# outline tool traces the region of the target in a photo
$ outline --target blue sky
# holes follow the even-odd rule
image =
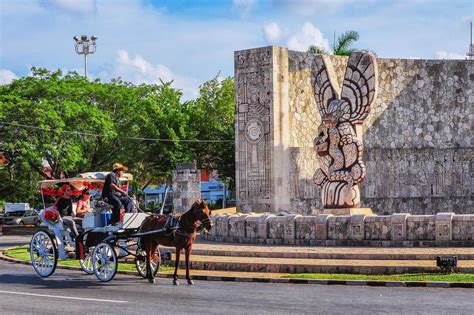
[[[150,0],[0,0],[0,84],[5,84],[18,77],[28,75],[32,66],[82,72],[82,58],[74,53],[73,36],[82,34],[95,35],[99,38],[97,52],[89,58],[89,76],[106,81],[119,76],[123,79],[135,83],[157,83],[160,78],[166,81],[174,80],[174,86],[182,90],[186,99],[198,96],[199,85],[220,73],[221,77],[233,75],[233,51],[271,45],[276,45],[304,51],[311,44],[330,47],[333,41],[333,32],[339,33],[351,29],[359,31],[360,39],[354,47],[371,49],[384,58],[463,59],[468,49],[469,39],[469,23],[474,17],[474,0],[224,0],[220,1],[202,0],[191,1],[183,0],[166,1]]]

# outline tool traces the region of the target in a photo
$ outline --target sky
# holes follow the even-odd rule
[[[88,76],[106,82],[118,77],[136,84],[173,80],[173,86],[183,91],[183,99],[193,99],[199,95],[199,85],[216,76],[223,77],[232,76],[234,71],[233,51],[272,45],[287,47],[292,50],[306,51],[310,44],[329,49],[333,43],[334,32],[340,34],[347,30],[357,30],[361,36],[354,48],[373,50],[381,58],[464,59],[469,46],[469,24],[474,18],[474,0],[212,0],[0,0],[0,84],[7,84],[17,78],[29,75],[32,66],[55,70],[83,72],[83,57],[75,53],[73,36],[78,35],[98,36],[97,51],[88,58]]]

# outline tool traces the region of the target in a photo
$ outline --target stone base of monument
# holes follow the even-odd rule
[[[375,215],[372,210],[371,208],[334,208],[332,209],[324,209],[323,214],[342,215]]]

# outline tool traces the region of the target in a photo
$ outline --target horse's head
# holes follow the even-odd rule
[[[203,200],[199,199],[197,199],[194,203],[191,208],[192,213],[195,219],[201,222],[202,227],[203,227],[205,232],[209,232],[211,230],[212,226],[212,222],[210,217],[211,213],[211,211],[208,207],[207,203]]]

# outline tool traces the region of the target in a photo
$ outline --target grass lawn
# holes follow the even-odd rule
[[[451,274],[416,273],[412,274],[375,275],[346,274],[325,274],[319,273],[317,274],[307,273],[301,274],[292,274],[284,277],[287,278],[312,279],[313,280],[369,280],[392,281],[425,281],[448,282],[474,282],[474,274],[455,273]]]
[[[31,261],[30,256],[29,249],[29,245],[22,246],[16,247],[15,248],[4,251],[4,255],[13,258],[25,261]],[[131,263],[124,263],[120,262],[118,265],[118,271],[137,271],[135,265]],[[58,266],[67,266],[80,267],[79,260],[74,260],[58,260]],[[160,272],[166,272],[164,271],[174,270],[174,268],[167,266],[160,266]]]

